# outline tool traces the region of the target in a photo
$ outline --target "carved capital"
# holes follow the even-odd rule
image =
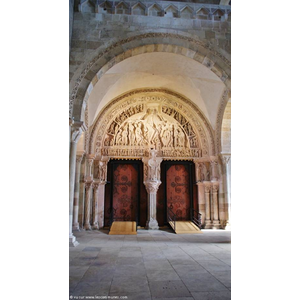
[[[85,186],[86,190],[89,190],[91,187],[93,183],[93,181],[85,181]]]
[[[72,120],[71,127],[71,142],[73,143],[77,143],[80,137],[82,132],[86,131],[87,129],[86,125],[83,123],[85,122],[77,121]]]
[[[228,165],[229,162],[231,158],[231,154],[230,153],[226,153],[225,155],[225,153],[221,153],[220,156],[224,165]]]
[[[218,163],[218,157],[216,156],[211,156],[210,158],[210,162],[212,166],[215,165],[219,164]]]
[[[77,153],[76,156],[76,163],[79,163],[80,164],[82,160],[85,153],[84,151],[81,151]]]
[[[209,193],[211,189],[211,184],[212,186],[211,182],[204,181],[203,184],[204,184],[205,192],[205,193]]]
[[[100,183],[98,182],[94,182],[93,181],[92,186],[95,192],[96,191],[97,191],[99,187]]]
[[[73,128],[72,126],[71,131],[71,141],[72,143],[76,143],[78,142],[82,132],[81,128],[75,128],[77,127]]]
[[[214,182],[212,185],[212,191],[213,193],[217,193],[219,188],[219,183],[218,182]]]
[[[147,192],[150,194],[156,194],[159,187],[161,183],[161,181],[146,181],[144,182]]]

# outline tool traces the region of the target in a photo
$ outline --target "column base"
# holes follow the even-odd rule
[[[93,230],[98,230],[99,228],[99,227],[98,223],[94,223],[92,227]]]
[[[218,220],[214,220],[213,223],[212,229],[220,229],[221,225],[220,226],[220,221]]]
[[[91,226],[88,222],[88,224],[85,224],[84,227],[85,230],[92,230]]]
[[[70,235],[69,238],[69,247],[75,247],[79,245],[79,243],[80,242],[76,241],[76,237],[74,235]]]
[[[211,220],[205,220],[205,227],[203,228],[208,229],[212,229],[212,225]]]
[[[149,230],[149,229],[152,230],[158,230],[159,228],[157,220],[152,219],[149,221],[147,221],[146,226],[145,228]]]
[[[75,223],[77,224],[74,224],[72,228],[73,228],[73,231],[80,231],[79,223]]]

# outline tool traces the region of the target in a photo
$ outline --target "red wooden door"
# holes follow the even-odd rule
[[[177,216],[177,220],[190,220],[191,197],[192,197],[190,189],[190,177],[189,172],[188,165],[184,164],[175,164],[167,167],[166,176],[166,189],[167,207],[172,209],[172,210]]]
[[[113,200],[114,220],[125,221],[136,221],[137,208],[138,198],[138,169],[131,164],[120,164],[115,166],[113,173]]]

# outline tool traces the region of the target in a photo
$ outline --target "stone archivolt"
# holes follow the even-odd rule
[[[129,93],[129,96],[119,100],[114,105],[108,104],[99,115],[91,131],[90,144],[90,153],[94,153],[97,157],[102,155],[110,157],[139,157],[148,156],[150,148],[155,149],[159,151],[159,156],[164,157],[183,157],[187,158],[207,156],[214,150],[213,137],[208,140],[207,136],[210,132],[210,128],[205,128],[208,122],[203,122],[186,103],[182,103],[181,99],[175,99],[167,95],[154,93],[149,93],[140,91],[140,95]]]

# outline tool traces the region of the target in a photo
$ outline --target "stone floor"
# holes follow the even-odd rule
[[[145,300],[151,299],[186,300],[190,299],[211,300],[231,299],[231,232],[220,230],[203,230],[202,234],[177,235],[167,229],[158,231],[138,230],[137,235],[120,235],[110,236],[106,230],[96,231],[83,231],[74,233],[80,245],[74,248],[70,248],[70,298],[77,299],[112,299]],[[86,296],[95,296],[90,298]]]

